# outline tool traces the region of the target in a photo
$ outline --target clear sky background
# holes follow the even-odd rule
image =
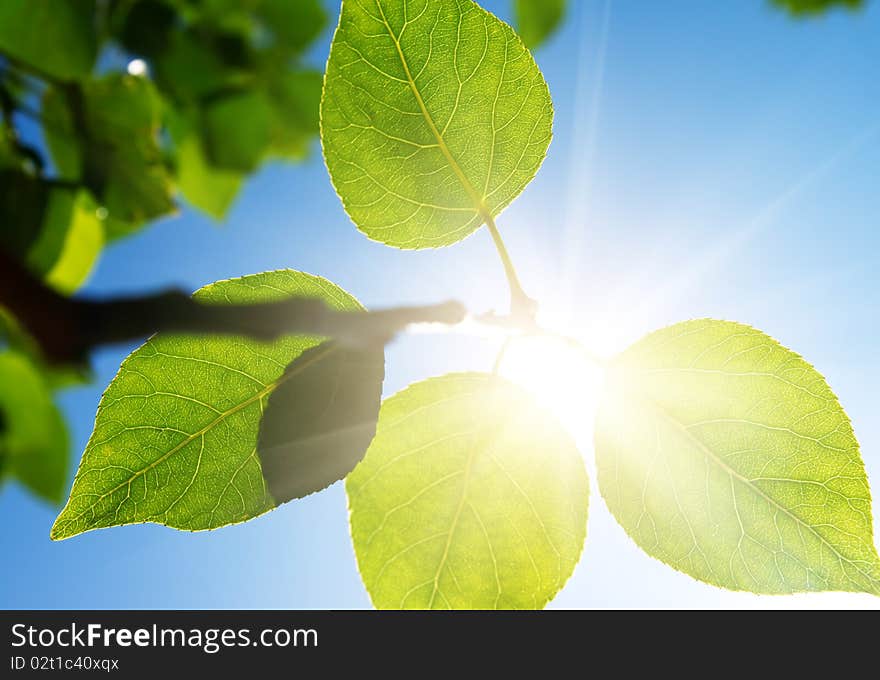
[[[539,177],[498,221],[528,291],[544,302],[549,317],[600,352],[618,351],[651,330],[689,318],[709,316],[752,323],[802,354],[826,376],[852,418],[875,495],[880,487],[880,364],[877,351],[880,328],[880,224],[880,2],[859,14],[839,12],[821,19],[795,23],[760,0],[637,2],[630,0],[572,0],[572,15],[562,32],[536,55],[556,103],[555,139]],[[152,525],[97,531],[57,544],[47,538],[56,511],[9,485],[0,492],[0,607],[17,608],[369,608],[350,544],[344,488],[340,485],[246,524],[198,535]],[[368,241],[351,225],[334,193],[317,146],[305,166],[270,165],[248,184],[226,223],[219,226],[189,209],[107,250],[87,290],[95,295],[150,290],[173,285],[192,290],[215,280],[280,268],[293,268],[329,277],[371,307],[460,299],[476,312],[503,308],[508,300],[502,270],[485,231],[444,251],[400,252]],[[644,555],[612,520],[595,487],[589,431],[591,397],[586,387],[582,405],[566,408],[565,421],[577,432],[593,483],[587,543],[581,564],[552,607],[685,607],[878,606],[880,598],[837,594],[775,598],[729,593],[696,582]],[[414,381],[455,370],[489,370],[497,345],[465,336],[418,336],[402,338],[389,349],[386,394],[393,394]],[[98,354],[95,385],[66,392],[61,401],[71,427],[77,461],[90,434],[98,400],[130,347]],[[316,65],[325,61],[333,28],[329,27],[313,55]],[[509,19],[509,0],[483,0],[483,6]],[[335,24],[338,3],[328,3]]]

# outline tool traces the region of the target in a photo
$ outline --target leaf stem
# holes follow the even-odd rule
[[[595,353],[587,348],[582,342],[575,338],[543,329],[539,329],[535,336],[544,337],[556,340],[566,345],[581,356],[584,360],[601,368],[607,367],[609,359],[604,358]]]
[[[66,81],[55,77],[30,63],[19,59],[1,50],[0,51],[0,57],[4,58],[10,65],[18,70],[23,71],[25,75],[44,81],[51,84],[60,85],[65,83]]]
[[[514,336],[509,336],[505,338],[494,363],[492,374],[495,376],[499,375],[502,366],[508,350],[511,344],[514,340]]]
[[[537,302],[526,294],[521,284],[511,257],[493,217],[488,211],[484,211],[482,216],[489,231],[496,249],[502,261],[510,289],[511,299],[511,316],[525,322],[534,323],[537,310]]]

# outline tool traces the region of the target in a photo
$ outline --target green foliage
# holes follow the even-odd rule
[[[245,173],[253,172],[260,164],[270,141],[271,111],[267,98],[260,92],[243,91],[220,97],[205,107],[203,118],[205,138],[211,163],[219,169],[229,170]]]
[[[215,168],[208,159],[203,141],[191,111],[189,116],[169,112],[167,120],[169,131],[177,151],[176,160],[177,166],[176,171],[178,187],[188,202],[216,219],[222,219],[232,204],[246,177],[242,173]]]
[[[447,246],[461,240],[502,211],[529,184],[542,162],[551,139],[552,104],[547,86],[532,57],[511,28],[469,0],[427,0],[420,9],[400,1],[378,0],[374,3],[345,0],[328,62],[322,106],[322,140],[326,162],[335,186],[352,220],[368,237],[396,247],[414,249]]]
[[[596,451],[600,490],[613,514],[641,548],[653,556],[698,579],[721,587],[763,593],[839,590],[880,593],[880,562],[873,544],[869,486],[850,422],[825,380],[805,360],[766,335],[742,324],[706,320],[688,322],[654,333],[623,353],[611,367],[605,402],[597,422]]]
[[[270,142],[268,152],[270,156],[292,159],[299,159],[307,154],[309,143],[319,129],[319,105],[321,97],[323,82],[321,74],[310,71],[284,72],[272,80],[268,93],[271,119]]]
[[[347,479],[351,530],[361,575],[376,608],[499,609],[541,608],[563,587],[579,558],[585,537],[589,486],[583,461],[567,433],[524,392],[495,375],[457,374],[418,383],[385,402],[382,408],[377,435],[364,460]]]
[[[300,52],[306,49],[313,40],[320,34],[326,23],[326,16],[320,0],[298,0],[294,3],[287,0],[263,0],[257,4],[256,10],[264,26],[269,27],[276,32],[275,45],[285,45],[294,52]]]
[[[38,346],[12,315],[0,306],[0,349],[7,350],[13,350],[19,356],[29,361],[32,369],[40,374],[46,386],[53,391],[57,391],[87,383],[90,379],[89,368],[82,366],[48,364],[42,355]],[[47,424],[47,429],[51,429],[51,424]]]
[[[49,284],[61,292],[73,292],[87,278],[103,247],[104,231],[96,212],[97,207],[87,192],[60,185],[11,169],[0,169],[0,224],[16,226],[0,230],[0,247],[16,255],[34,271],[44,277]]]
[[[289,498],[272,496],[276,488],[290,496],[290,479],[296,482],[296,493],[315,491],[336,480],[313,472],[323,461],[314,459],[323,449],[313,445],[296,450],[297,438],[322,436],[324,427],[332,428],[349,417],[346,399],[336,399],[332,386],[346,387],[345,380],[373,381],[357,387],[363,393],[373,392],[377,417],[384,359],[379,355],[363,359],[362,370],[345,377],[339,374],[351,361],[332,360],[336,349],[319,338],[294,336],[270,344],[237,338],[156,336],[127,358],[104,395],[96,417],[95,430],[86,449],[67,504],[52,529],[53,539],[64,539],[92,529],[136,523],[151,522],[186,530],[207,530],[257,517]],[[337,309],[360,309],[356,300],[327,280],[298,272],[278,271],[217,283],[197,291],[195,298],[215,305],[269,302],[294,296],[320,298]],[[282,468],[270,464],[269,469],[285,476],[281,479],[264,476],[258,437],[263,414],[275,390],[284,385],[283,403],[315,400],[288,414],[288,428],[268,438],[269,447],[286,447],[295,461]],[[337,451],[338,456],[357,462],[369,442],[368,438],[359,452]],[[329,444],[360,443],[331,431]],[[316,394],[312,392],[315,382],[324,381],[326,388]],[[285,451],[269,450],[271,459]],[[320,419],[315,416],[323,409],[329,410]]]
[[[200,138],[198,150],[194,139],[188,137],[174,157],[183,196],[215,217],[223,217],[244,177],[270,158],[293,160],[304,158],[317,131],[321,75],[300,65],[300,56],[325,27],[326,16],[319,0],[263,0],[254,3],[237,0],[214,0],[197,4],[189,2],[181,20],[169,23],[164,11],[155,11],[154,25],[162,40],[153,40],[139,52],[152,61],[157,85],[175,112],[168,115],[188,119],[187,128]],[[133,53],[140,33],[134,30],[130,43]],[[214,201],[210,197],[219,189],[221,198]]]
[[[25,62],[41,72],[58,79],[71,80],[87,77],[91,71],[96,58],[98,42],[95,21],[95,0],[78,0],[62,2],[55,0],[4,0],[0,5],[0,51],[17,60]]]
[[[86,281],[106,243],[129,235],[154,220],[174,213],[177,194],[218,220],[224,218],[248,176],[270,159],[299,160],[305,157],[317,134],[322,75],[303,65],[303,55],[327,25],[321,0],[2,0],[0,7],[0,245],[56,290],[70,295]],[[72,371],[49,369],[30,345],[24,354],[54,389],[80,377]],[[40,124],[45,148],[23,144],[18,126],[24,116]],[[133,67],[131,76],[119,67],[121,57]]]
[[[63,419],[53,402],[49,386],[27,357],[15,351],[0,351],[0,481],[5,476],[13,477],[41,498],[54,503],[62,501],[66,480],[68,461],[68,437]]]
[[[533,50],[539,47],[558,29],[565,17],[567,6],[567,0],[515,0],[515,10],[517,29],[524,43]]]
[[[521,36],[470,0],[344,0],[324,79],[301,63],[303,54],[325,26],[320,0],[3,0],[0,12],[0,245],[58,290],[72,293],[88,275],[104,244],[174,210],[176,193],[217,219],[224,217],[248,175],[272,158],[301,159],[320,126],[326,165],[347,212],[367,237],[401,248],[447,247],[487,224],[506,268],[513,298],[526,297],[493,219],[527,187],[543,162],[552,134],[553,110],[547,85],[526,46],[538,47],[557,29],[567,9],[565,0],[514,0]],[[586,534],[589,485],[583,461],[568,433],[526,393],[494,374],[455,374],[414,385],[380,405],[385,364],[382,349],[353,349],[319,337],[292,336],[270,343],[241,338],[156,335],[127,358],[104,395],[70,495],[50,534],[60,540],[97,528],[149,522],[187,530],[205,530],[245,521],[346,478],[352,538],[360,572],[374,605],[381,608],[543,608],[563,586],[579,560]],[[692,321],[654,333],[611,362],[595,435],[599,486],[614,517],[647,553],[698,579],[722,587],[766,594],[831,589],[880,593],[880,559],[873,545],[869,487],[850,422],[825,380],[802,358],[751,327],[728,322]],[[74,374],[47,367],[19,323],[0,307],[0,477],[17,479],[43,498],[57,502],[65,484],[67,435],[51,394]],[[215,283],[194,294],[207,305],[256,304],[297,296],[322,299],[336,310],[362,310],[355,298],[323,279],[287,269]],[[143,74],[92,73],[98,56],[108,42],[143,61]],[[18,113],[39,117],[52,163],[20,140],[15,125]],[[798,15],[860,0],[773,0]]]
[[[789,11],[792,14],[798,16],[820,14],[836,8],[859,9],[865,5],[865,0],[771,0],[774,4]]]
[[[161,119],[161,102],[151,82],[141,77],[115,74],[87,82],[78,90],[49,88],[44,98],[43,116],[46,122],[46,140],[59,173],[63,179],[81,183],[88,188],[106,210],[108,239],[125,235],[148,221],[159,217],[174,209],[171,177],[163,161],[158,142]]]
[[[6,124],[0,137],[0,168],[23,168],[41,182],[49,165],[37,150],[19,146],[10,115],[20,108],[28,112],[33,94],[42,95],[40,117],[55,173],[49,179],[82,186],[105,215],[102,242],[124,236],[148,222],[174,212],[174,195],[178,190],[195,205],[218,219],[224,216],[247,175],[271,158],[294,160],[304,158],[318,130],[321,75],[300,65],[302,55],[327,22],[320,0],[116,0],[98,5],[92,0],[67,3],[54,0],[8,0],[0,10],[0,92]],[[115,43],[130,56],[144,58],[149,77],[132,77],[115,71],[98,77],[92,73],[97,56],[107,43]],[[77,269],[87,272],[92,261],[85,257]],[[32,236],[34,220],[20,228]],[[62,288],[71,289],[83,279],[71,284],[69,274]],[[43,215],[46,206],[35,206],[34,215]],[[172,133],[175,126],[186,130],[184,135]]]
[[[45,280],[51,286],[62,293],[74,293],[88,277],[97,261],[104,244],[105,233],[102,222],[98,215],[98,207],[87,191],[53,187],[47,205],[47,213],[40,236],[29,253],[26,261],[33,269],[45,272]]]

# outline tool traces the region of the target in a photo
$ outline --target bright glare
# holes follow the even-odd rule
[[[528,390],[542,406],[559,419],[561,423],[579,444],[591,441],[594,417],[601,394],[603,382],[603,370],[565,340],[548,337],[512,337],[499,367],[499,371],[502,376]]]
[[[127,72],[133,76],[146,76],[148,69],[147,63],[141,59],[132,59],[127,66]]]
[[[875,610],[880,609],[880,604],[877,597],[871,594],[831,592],[827,593],[807,593],[784,596],[760,596],[744,593],[724,593],[727,597],[720,602],[721,606],[733,609],[807,610]]]
[[[498,372],[504,377],[527,390],[543,407],[557,418],[578,444],[588,446],[592,439],[593,423],[603,387],[604,372],[592,347],[577,347],[574,342],[554,335],[518,335],[503,327],[481,322],[473,318],[469,318],[455,326],[428,323],[411,325],[407,331],[417,334],[450,333],[479,337],[488,340],[506,341],[507,345],[498,364]],[[543,308],[538,320],[539,326],[553,333],[567,326],[562,315],[548,314]],[[602,349],[617,339],[609,336],[608,343],[602,343]]]

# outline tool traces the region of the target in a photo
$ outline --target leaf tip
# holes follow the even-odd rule
[[[50,539],[54,542],[61,542],[74,536],[79,532],[71,531],[69,529],[69,525],[64,518],[64,512],[63,510],[56,519],[50,531]]]

